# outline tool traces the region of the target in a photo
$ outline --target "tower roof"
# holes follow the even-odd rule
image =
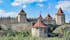
[[[33,27],[46,27],[46,25],[42,22],[42,18],[41,14],[40,14],[37,21],[34,25]]]
[[[47,20],[51,18],[52,18],[49,13],[46,17]]]
[[[38,19],[42,19],[41,13],[38,18]]]
[[[63,12],[61,8],[59,8],[57,14],[63,15]]]
[[[41,27],[45,28],[43,27],[47,27],[46,26],[42,21],[38,19],[36,23],[35,23],[33,27],[37,28],[36,27],[38,28]]]
[[[20,15],[26,15],[25,11],[22,9],[19,14]]]

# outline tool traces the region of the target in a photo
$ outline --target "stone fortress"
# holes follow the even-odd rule
[[[65,24],[65,15],[62,10],[63,9],[59,8],[57,13],[56,13],[54,18],[56,19],[53,19],[50,15],[50,14],[47,15],[45,19],[43,19],[41,15],[36,19],[29,19],[25,16],[27,15],[24,10],[21,10],[19,14],[18,14],[16,18],[6,17],[1,17],[0,20],[0,29],[3,28],[4,30],[11,29],[19,32],[24,30],[27,29],[25,30],[31,29],[32,33],[32,36],[38,37],[41,36],[47,36],[47,31],[48,33],[47,28],[49,26],[46,26],[50,24],[55,25],[61,25]]]

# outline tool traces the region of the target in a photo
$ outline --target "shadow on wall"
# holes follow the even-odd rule
[[[0,30],[7,30],[9,29],[5,26],[7,25],[0,25]]]

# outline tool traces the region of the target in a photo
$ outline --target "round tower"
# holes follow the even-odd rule
[[[60,7],[56,15],[55,16],[55,20],[57,25],[63,25],[65,22],[65,15],[62,10]]]
[[[17,17],[18,21],[19,22],[23,22],[23,23],[27,22],[27,19],[25,11],[22,9],[18,15]]]
[[[44,24],[41,20],[42,16],[41,18],[41,15],[40,15],[36,23],[33,25],[32,30],[32,36],[35,37],[43,37],[47,36],[47,28],[46,30],[47,26],[47,25]]]

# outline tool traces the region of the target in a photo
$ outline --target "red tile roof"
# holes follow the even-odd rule
[[[37,21],[34,25],[33,27],[38,27],[36,28],[41,27],[46,27],[46,26],[42,21],[42,17],[40,13],[40,16],[39,16]]]
[[[46,17],[46,20],[52,19],[52,18],[49,13]]]
[[[37,22],[35,23],[33,27],[46,27],[46,26],[41,20],[37,20]]]
[[[57,14],[63,15],[63,12],[61,8],[59,8]]]

